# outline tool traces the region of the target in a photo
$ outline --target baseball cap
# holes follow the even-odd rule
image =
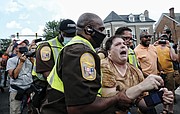
[[[67,20],[64,20],[61,22],[59,27],[60,31],[62,31],[70,34],[71,33],[75,33],[76,31],[76,26],[75,22],[69,19],[65,19]]]
[[[26,43],[24,44],[29,45],[29,41],[26,39],[24,40],[18,44]]]

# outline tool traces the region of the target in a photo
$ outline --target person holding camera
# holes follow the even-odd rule
[[[20,44],[18,44],[16,50],[16,56],[13,57],[8,59],[7,63],[6,72],[7,70],[10,77],[10,88],[9,90],[10,94],[9,98],[10,106],[10,114],[19,114],[27,110],[24,110],[24,104],[22,104],[22,101],[24,97],[25,93],[25,91],[29,88],[30,88],[32,82],[33,82],[32,78],[32,74],[31,73],[33,64],[32,63],[31,58],[26,56],[25,53],[28,51],[27,46],[22,43]]]
[[[170,41],[169,43],[168,36],[164,34],[163,34],[156,43],[157,54],[158,56],[158,61],[160,64],[162,68],[161,74],[162,74],[164,78],[165,86],[166,87],[174,93],[174,97],[175,95],[175,81],[174,77],[175,75],[173,66],[173,62],[171,61],[176,61],[177,58],[173,48],[170,45]],[[171,105],[169,107],[171,111],[173,109],[173,105]]]
[[[164,85],[155,85],[158,86],[154,88],[154,82],[156,83],[156,78],[160,78],[161,79],[162,78],[156,75],[149,75],[145,80],[142,73],[138,68],[131,64],[127,62],[128,52],[128,48],[125,42],[121,36],[111,36],[106,42],[105,46],[108,53],[108,57],[102,60],[101,59],[102,80],[102,95],[103,97],[107,97],[114,96],[117,92],[122,91],[126,91],[127,95],[132,99],[134,99],[133,106],[132,105],[128,107],[115,106],[110,109],[115,111],[114,112],[122,114],[126,114],[129,112],[139,114],[138,110],[130,110],[131,107],[135,106],[139,108],[143,114],[152,114],[151,109],[158,104],[163,102],[162,96],[169,98],[173,101],[173,93],[164,88],[163,91],[158,91],[158,90],[151,95],[147,95],[147,92],[154,89],[156,90]],[[151,100],[153,95],[154,96],[157,95],[156,97],[156,101]],[[130,90],[133,90],[133,95],[128,94]],[[169,95],[165,94],[168,93]],[[141,89],[138,88],[143,88]],[[164,95],[163,93],[164,90]]]

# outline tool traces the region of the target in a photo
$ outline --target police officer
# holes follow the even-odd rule
[[[63,40],[65,44],[66,43],[74,36],[75,36],[76,29],[76,25],[75,22],[69,19],[67,19],[62,21],[59,28],[60,32],[60,33],[59,37],[57,37],[46,42],[41,44],[40,45],[37,50],[36,55],[36,73],[40,73],[44,75],[43,76],[45,79],[49,74],[52,68],[53,67],[58,54],[63,46],[64,46],[63,42]]]
[[[36,86],[40,87],[41,92],[41,96],[40,94],[35,94],[33,101],[34,106],[40,109],[41,101],[44,97],[48,83],[47,83],[46,79],[48,76],[54,65],[58,55],[63,46],[75,36],[76,32],[76,25],[74,21],[69,19],[68,19],[61,21],[59,28],[60,32],[59,36],[53,39],[47,41],[38,45],[36,52],[36,57],[33,68],[32,74],[34,78],[34,82],[36,85]]]

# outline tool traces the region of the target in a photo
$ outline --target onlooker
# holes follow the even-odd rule
[[[134,50],[137,58],[140,64],[140,66],[142,70],[143,74],[145,78],[149,75],[152,74],[157,75],[159,71],[157,70],[160,69],[157,64],[158,63],[157,58],[158,60],[157,53],[155,46],[154,46],[151,44],[150,43],[152,35],[151,35],[147,32],[143,32],[141,33],[140,34],[140,43],[137,47],[136,46]]]
[[[2,75],[4,80],[3,81],[3,86],[6,87],[7,86],[6,83],[7,85],[7,80],[8,72],[6,70],[7,60],[9,59],[9,55],[6,53],[5,52],[2,56],[1,67]]]
[[[6,51],[6,52],[9,56],[10,58],[16,56],[16,50],[18,43],[16,42],[20,40],[17,39],[16,39],[12,40],[12,41]]]
[[[140,64],[140,67],[145,78],[147,78],[147,76],[151,74],[158,75],[161,70],[162,70],[161,67],[158,62],[157,52],[155,46],[151,44],[150,43],[152,35],[151,36],[148,32],[144,32],[144,31],[140,33],[140,43],[137,47],[136,46],[134,50],[137,58]],[[151,112],[153,113],[151,114],[155,114],[157,113],[155,109],[155,107]],[[151,91],[150,94],[152,93]]]
[[[159,39],[156,44],[157,44],[156,49],[157,49],[158,61],[160,64],[161,65],[164,77],[165,87],[169,88],[167,89],[173,92],[175,97],[175,84],[174,75],[173,62],[171,61],[176,61],[176,54],[174,53],[174,49],[172,49],[168,40],[168,37],[166,35],[162,35]],[[165,110],[170,110],[172,114],[173,112],[173,105],[168,105],[170,106],[164,109]],[[168,109],[169,108],[171,109]]]
[[[4,90],[4,89],[2,85],[2,77],[3,79],[2,73],[3,69],[2,62],[2,57],[3,53],[1,51],[0,54],[0,64],[1,62],[0,67],[0,89],[3,94]]]
[[[115,95],[115,94],[120,91],[124,91],[135,90],[133,91],[134,93],[132,94],[136,94],[135,101],[134,100],[135,106],[139,107],[143,113],[143,114],[147,113],[147,111],[152,108],[151,107],[147,107],[145,102],[143,97],[146,95],[145,91],[153,90],[155,88],[152,88],[155,80],[151,80],[153,76],[154,75],[150,75],[145,79],[145,81],[142,73],[139,69],[132,65],[127,62],[128,50],[128,49],[123,40],[123,39],[118,36],[112,36],[106,41],[106,45],[105,46],[109,56],[101,61],[102,79],[102,96],[107,97]],[[112,110],[117,113],[118,112],[121,114],[126,114],[130,110],[129,107],[122,107],[114,106]],[[166,97],[170,97],[171,95],[171,99],[173,102],[173,93],[165,89],[165,93],[169,93],[170,96],[163,95]],[[144,89],[142,91],[138,89],[139,87]],[[157,76],[155,76],[159,78],[161,77]],[[135,112],[138,113],[138,112],[139,111]]]
[[[10,91],[9,89],[10,94],[9,98],[10,106],[10,114],[19,114],[26,110],[24,110],[24,105],[22,101],[24,97],[25,93],[25,92],[30,86],[32,82],[32,77],[31,73],[32,69],[32,61],[31,63],[32,58],[29,58],[24,55],[25,49],[27,52],[27,48],[26,46],[18,45],[16,49],[16,51],[17,55],[13,57],[8,59],[7,63],[7,67],[6,70],[7,70],[10,77]]]

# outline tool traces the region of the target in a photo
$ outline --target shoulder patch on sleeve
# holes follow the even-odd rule
[[[96,76],[95,61],[93,55],[89,53],[85,53],[81,56],[80,61],[81,69],[83,78],[87,80],[93,80],[97,77]]]
[[[42,49],[40,51],[41,60],[43,61],[47,61],[50,60],[51,56],[51,51],[50,47],[46,46],[42,47]]]

